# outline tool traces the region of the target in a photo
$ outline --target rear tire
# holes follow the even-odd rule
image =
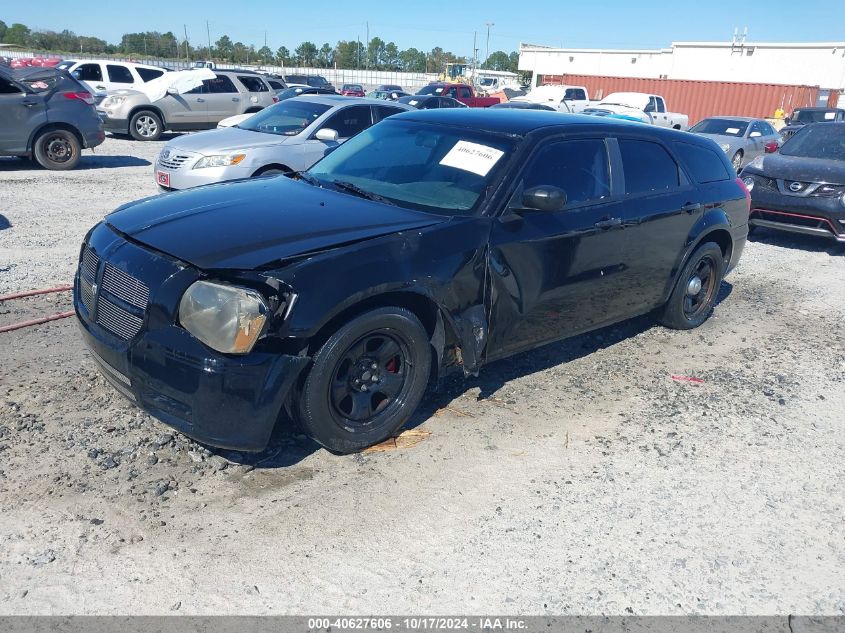
[[[408,421],[418,407],[427,387],[431,364],[431,351],[427,333],[417,317],[405,308],[383,307],[363,314],[346,323],[325,342],[314,356],[312,366],[294,402],[297,420],[311,437],[330,451],[343,454],[356,452],[389,438]]]
[[[81,144],[74,133],[63,129],[57,129],[44,132],[37,137],[34,143],[34,158],[43,167],[50,170],[70,170],[77,166],[81,153]]]
[[[140,141],[154,141],[158,140],[163,132],[163,123],[160,117],[154,111],[139,111],[131,117],[129,125],[129,132],[133,139]]]
[[[679,275],[676,284],[659,320],[664,326],[674,329],[693,329],[704,323],[712,313],[719,291],[724,273],[725,261],[721,248],[715,243],[709,242],[701,245],[694,251]]]

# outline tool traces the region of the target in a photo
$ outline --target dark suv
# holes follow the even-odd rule
[[[45,168],[56,170],[72,169],[78,164],[82,148],[92,148],[102,143],[105,137],[103,126],[94,108],[94,98],[83,86],[64,71],[52,68],[36,67],[13,70],[0,66],[0,155],[33,158]]]
[[[324,89],[336,92],[336,88],[323,77],[318,75],[309,75],[293,74],[291,75],[286,75],[284,78],[287,84],[303,85],[307,85],[312,87]]]
[[[690,329],[701,325],[714,309],[723,276],[737,264],[746,241],[749,197],[724,153],[710,139],[649,125],[536,111],[442,109],[406,112],[389,117],[343,143],[306,172],[226,183],[142,200],[111,214],[85,236],[73,299],[85,341],[110,382],[137,405],[189,435],[213,445],[249,450],[264,449],[279,415],[287,408],[319,443],[336,452],[353,452],[391,436],[411,418],[433,376],[453,368],[474,375],[485,364],[559,339],[654,311],[669,328]]]
[[[839,108],[813,107],[796,108],[791,116],[785,119],[786,126],[780,129],[781,140],[786,141],[806,125],[814,123],[825,122],[840,122],[845,121],[845,109]]]

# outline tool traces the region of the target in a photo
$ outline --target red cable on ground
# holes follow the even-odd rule
[[[0,333],[8,332],[27,327],[41,324],[60,319],[69,317],[74,315],[75,311],[68,311],[27,321],[15,323],[5,326],[0,326]]]
[[[52,293],[72,290],[73,286],[71,285],[64,285],[59,287],[37,290],[27,291],[0,296],[0,302],[21,298]]]

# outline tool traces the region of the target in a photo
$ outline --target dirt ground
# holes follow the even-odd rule
[[[476,380],[451,380],[430,393],[399,448],[344,457],[333,456],[281,424],[269,449],[259,456],[206,450],[134,408],[106,384],[84,352],[73,318],[0,335],[0,614],[447,613],[568,614],[845,614],[845,258],[825,242],[762,232],[748,246],[739,268],[725,281],[714,317],[693,333],[665,330],[644,317],[491,365]],[[0,294],[70,282],[82,236],[103,215],[124,202],[155,193],[151,163],[161,146],[111,138],[75,172],[51,174],[20,161],[0,159]],[[0,303],[0,325],[70,308],[69,293]]]

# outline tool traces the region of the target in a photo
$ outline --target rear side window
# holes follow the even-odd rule
[[[666,191],[679,187],[679,172],[677,164],[664,147],[659,144],[647,141],[628,139],[618,139],[624,170],[626,193],[631,194]]]
[[[376,123],[392,115],[397,114],[404,111],[403,109],[387,106],[375,106],[375,121]]]
[[[134,83],[134,79],[129,69],[124,66],[108,64],[107,67],[107,72],[109,77],[109,81],[115,83],[126,83],[130,84]]]
[[[349,138],[370,127],[372,123],[370,110],[370,106],[352,106],[344,109],[331,116],[328,120],[322,127],[337,130],[339,138]]]
[[[271,88],[275,90],[283,90],[284,86],[280,83],[278,81],[270,80],[268,82]]]
[[[586,95],[582,89],[569,88],[565,90],[564,99],[571,100],[586,100]]]
[[[73,73],[76,78],[83,81],[102,81],[102,70],[99,64],[93,63],[86,64],[83,64],[76,69]]]
[[[680,142],[674,142],[673,147],[680,160],[695,181],[699,183],[707,183],[726,180],[730,179],[730,175],[720,155],[710,149],[696,145]]]
[[[161,76],[164,74],[164,70],[157,70],[145,68],[136,68],[137,72],[144,82],[148,82]]]
[[[211,93],[237,93],[238,91],[234,84],[228,76],[218,74],[214,80],[207,80],[202,83],[207,84],[208,92]]]
[[[598,139],[588,139],[557,142],[548,145],[541,149],[526,171],[522,182],[525,189],[543,185],[559,187],[567,194],[567,206],[607,198],[610,194],[610,183],[607,154],[604,142]]]
[[[21,94],[21,90],[10,82],[0,77],[0,94]]]
[[[237,77],[241,84],[250,92],[268,92],[269,90],[267,86],[260,78],[252,76],[242,76],[238,75]]]

